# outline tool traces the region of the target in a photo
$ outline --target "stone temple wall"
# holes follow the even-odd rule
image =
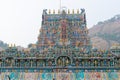
[[[120,80],[120,72],[83,72],[79,71],[74,73],[72,72],[65,72],[47,73],[41,72],[43,73],[39,72],[33,72],[35,73],[29,72],[8,72],[0,73],[0,80]]]

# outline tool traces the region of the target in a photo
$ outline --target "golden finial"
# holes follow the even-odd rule
[[[77,14],[79,14],[79,8],[77,11]]]
[[[58,10],[58,14],[60,14],[60,10]]]
[[[72,12],[74,15],[74,8]]]
[[[12,43],[11,46],[12,48]]]
[[[53,10],[53,14],[55,14],[55,10]]]
[[[10,43],[8,46],[9,47],[11,47]]]
[[[68,14],[70,14],[70,10],[68,8]]]
[[[51,14],[51,10],[49,10],[49,14]]]
[[[14,43],[14,48],[16,46]]]

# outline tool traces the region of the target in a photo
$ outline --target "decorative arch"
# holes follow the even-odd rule
[[[68,66],[72,64],[72,60],[71,57],[63,55],[62,56],[58,56],[56,59],[56,65],[59,66]]]
[[[14,57],[6,57],[5,60],[5,65],[9,67],[13,66],[14,62]]]

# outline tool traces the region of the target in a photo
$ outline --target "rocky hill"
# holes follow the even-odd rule
[[[91,29],[90,27],[89,34],[91,38],[91,40],[94,46],[100,49],[109,49],[111,45],[112,47],[113,44],[117,44],[120,43],[120,15],[117,15],[112,18],[108,20],[102,22],[98,22],[98,24],[94,25]]]

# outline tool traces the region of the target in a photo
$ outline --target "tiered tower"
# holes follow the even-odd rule
[[[48,49],[52,47],[53,50],[57,49],[56,48],[62,51],[62,50],[66,50],[74,52],[75,50],[80,51],[85,53],[89,53],[89,52],[91,49],[90,40],[88,36],[88,30],[86,24],[86,19],[85,10],[83,9],[82,8],[80,14],[78,9],[76,13],[75,13],[73,9],[72,13],[71,15],[70,10],[62,9],[63,10],[58,10],[58,12],[56,15],[54,10],[53,9],[53,13],[52,15],[50,9],[48,14],[47,11],[48,10],[43,10],[42,19],[42,25],[40,31],[40,35],[38,37],[37,47],[40,51],[41,53],[48,52]],[[60,54],[59,52],[58,54]],[[66,54],[68,54],[67,52]]]
[[[90,40],[88,36],[88,30],[86,26],[86,21],[85,10],[83,9],[82,8],[80,14],[78,9],[76,14],[73,9],[72,13],[70,13],[70,11],[65,9],[58,10],[58,12],[56,15],[54,10],[52,15],[51,11],[47,12],[47,10],[43,10],[42,19],[42,26],[40,30],[40,35],[39,33],[37,44],[33,45],[32,46],[32,47],[28,49],[18,50],[16,46],[12,46],[7,49],[3,51],[0,51],[0,79],[5,80],[9,79],[10,80],[21,80],[19,79],[26,80],[76,80],[80,79],[85,80],[103,80],[103,78],[107,80],[116,80],[120,79],[120,73],[119,75],[120,69],[120,45],[114,46],[109,50],[99,50],[95,48],[91,48]]]

